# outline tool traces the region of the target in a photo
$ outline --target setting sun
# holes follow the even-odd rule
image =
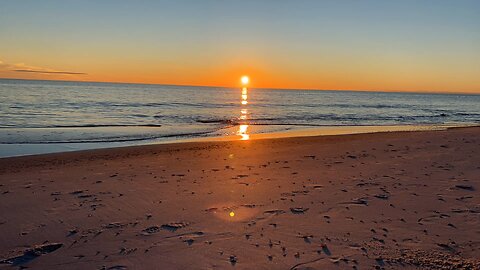
[[[241,79],[241,81],[243,85],[247,85],[249,82],[249,77],[247,76],[242,76]]]

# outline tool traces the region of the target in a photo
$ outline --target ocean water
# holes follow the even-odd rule
[[[324,91],[227,88],[187,86],[104,83],[16,80],[0,79],[0,151],[9,152],[0,156],[12,155],[12,149],[19,149],[28,145],[63,144],[67,145],[82,144],[95,149],[95,144],[162,141],[189,138],[267,132],[328,126],[401,125],[480,124],[480,95],[388,93],[377,92]]]

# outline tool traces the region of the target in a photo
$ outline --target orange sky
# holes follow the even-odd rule
[[[478,29],[480,4],[441,1],[435,6],[409,1],[398,3],[386,3],[379,1],[324,3],[313,1],[287,2],[266,2],[246,1],[242,6],[237,3],[199,2],[182,3],[148,2],[142,5],[115,2],[98,4],[90,3],[67,4],[59,1],[32,2],[25,4],[14,2],[1,4],[4,14],[0,13],[0,78],[9,78],[147,83],[238,87],[240,75],[250,75],[252,88],[319,89],[480,93],[480,33]]]
[[[108,67],[89,69],[89,73],[85,74],[30,73],[1,70],[0,77],[7,78],[86,81],[115,82],[165,84],[195,85],[218,86],[236,87],[240,85],[239,78],[243,75],[248,75],[251,79],[250,86],[256,88],[314,89],[343,90],[369,90],[392,91],[427,92],[451,92],[480,93],[480,81],[472,75],[458,73],[450,74],[450,70],[426,71],[420,74],[414,74],[393,70],[370,69],[366,70],[328,70],[316,72],[308,70],[271,67],[259,62],[258,65],[229,65],[197,69],[189,66],[170,66],[166,68],[159,67],[148,72],[135,72],[135,68],[119,68],[114,66]],[[440,80],[436,78],[440,76],[445,76]],[[47,69],[54,72],[58,69]]]

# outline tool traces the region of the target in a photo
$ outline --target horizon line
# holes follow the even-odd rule
[[[356,89],[330,89],[308,88],[282,88],[260,87],[252,87],[252,89],[271,90],[303,91],[331,91],[354,92],[366,92],[389,93],[399,93],[422,94],[438,94],[453,95],[457,94],[464,95],[480,95],[480,92],[477,93],[473,92],[461,92],[441,91],[435,90],[431,91],[423,90],[396,90]],[[184,84],[158,83],[132,82],[103,81],[75,80],[67,80],[45,79],[35,79],[13,78],[6,78],[0,77],[0,80],[10,80],[33,81],[41,81],[64,82],[93,83],[101,83],[124,84],[147,85],[181,86],[190,87],[202,87],[206,88],[209,87],[214,88],[241,88],[241,86],[228,86],[206,85]]]

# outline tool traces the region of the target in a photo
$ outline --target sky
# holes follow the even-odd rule
[[[346,90],[360,90],[480,93],[480,1],[474,0],[357,1],[353,0],[310,1],[264,0],[223,1],[219,0],[165,1],[76,1],[25,0],[21,1],[0,1],[0,78],[120,82],[221,86],[238,86],[240,76],[249,74],[252,88],[272,88]]]

